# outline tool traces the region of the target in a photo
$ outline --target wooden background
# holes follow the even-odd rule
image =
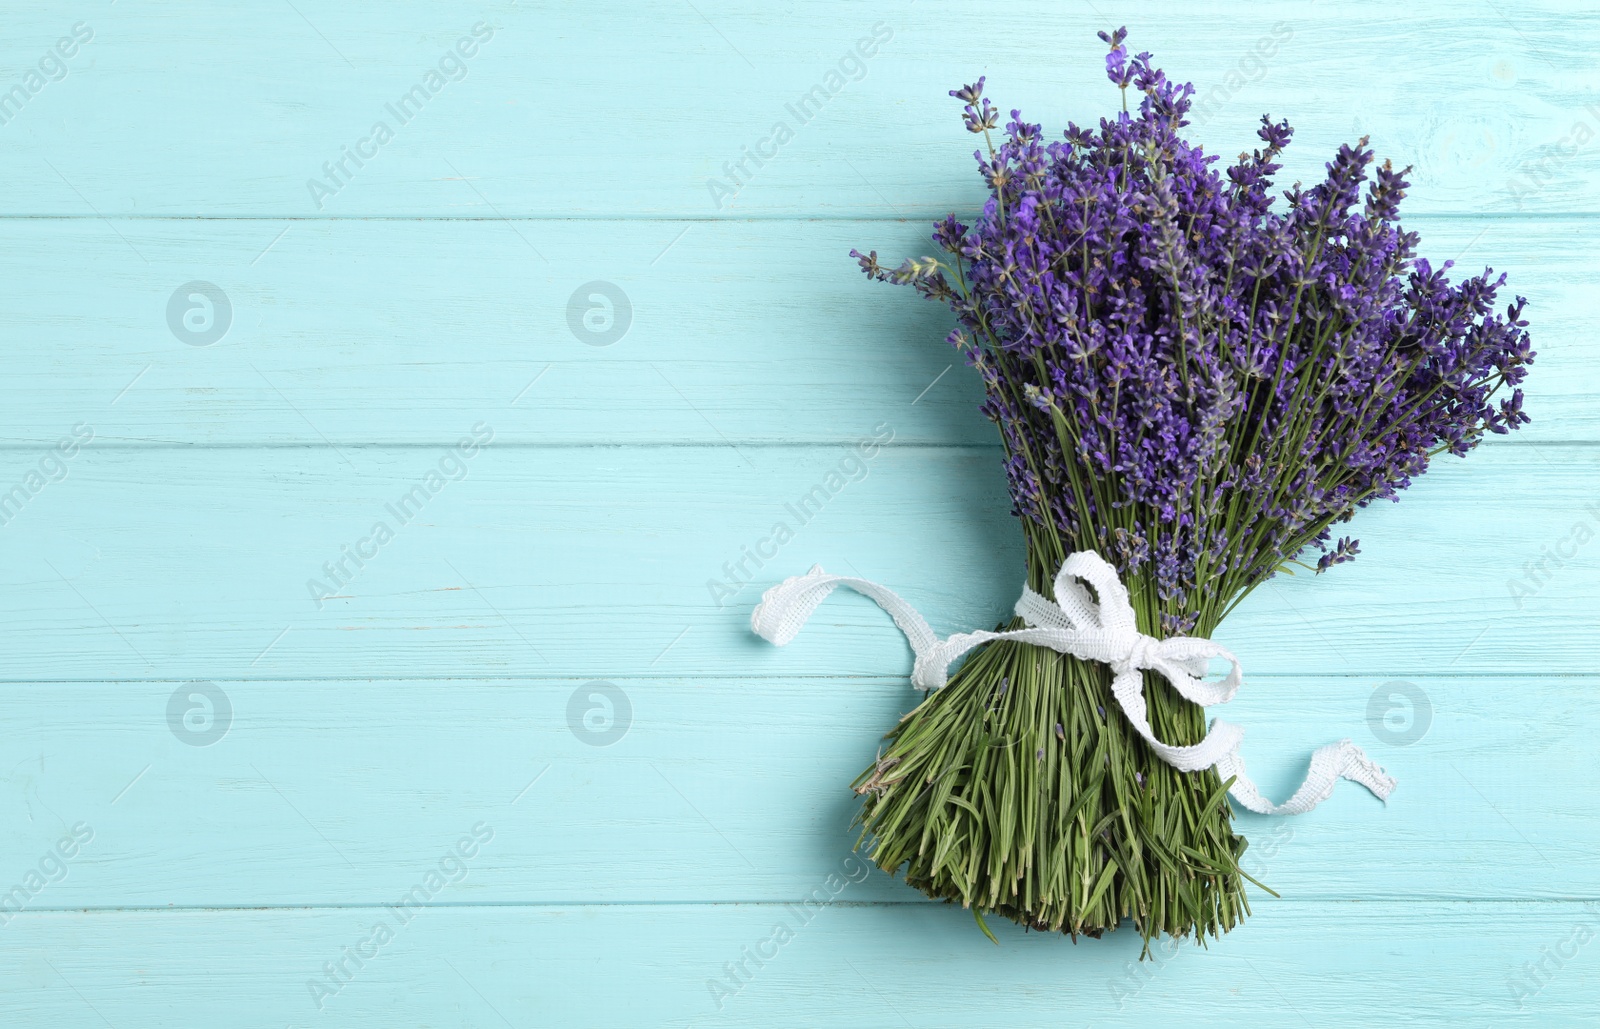
[[[0,1021],[13,1026],[352,1026],[1589,1025],[1600,976],[1600,846],[1595,641],[1600,605],[1600,353],[1595,338],[1600,162],[1600,17],[1572,2],[999,3],[710,0],[344,4],[13,0],[0,44],[0,480],[3,641],[0,794]],[[1208,103],[1194,136],[1231,157],[1267,108],[1299,128],[1287,174],[1315,174],[1338,143],[1369,133],[1379,153],[1416,166],[1408,214],[1432,257],[1507,270],[1530,304],[1538,353],[1525,432],[1437,466],[1403,500],[1359,516],[1363,558],[1334,574],[1264,587],[1220,633],[1251,674],[1230,716],[1250,727],[1246,756],[1269,789],[1289,787],[1313,746],[1350,735],[1401,780],[1386,808],[1354,787],[1294,821],[1243,816],[1252,869],[1284,894],[1210,949],[1164,948],[1141,967],[1131,931],[1084,943],[1001,928],[996,948],[969,919],[850,861],[851,779],[911,704],[906,645],[865,599],[840,596],[783,652],[749,635],[748,612],[764,585],[818,563],[891,583],[947,632],[991,624],[1015,598],[1021,553],[974,375],[951,361],[940,310],[861,278],[846,252],[924,253],[929,220],[981,197],[951,88],[986,72],[992,97],[1052,129],[1114,108],[1094,30],[1122,23]],[[894,438],[742,586],[715,592],[717,581],[864,437]],[[227,297],[226,334],[206,345],[195,280]],[[770,154],[721,205],[710,182],[757,145]],[[323,168],[359,144],[371,155],[332,183]],[[426,100],[402,125],[388,108],[420,83]],[[827,95],[802,123],[789,108],[819,82]],[[389,508],[419,485],[425,500],[402,525]],[[819,892],[832,901],[802,920],[789,905]],[[771,957],[777,923],[800,927]],[[876,30],[871,59],[848,58]]]

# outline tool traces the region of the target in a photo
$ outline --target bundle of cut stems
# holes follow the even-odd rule
[[[999,115],[978,83],[957,90],[967,127],[989,145],[976,156],[991,197],[971,227],[950,216],[934,226],[942,257],[914,258],[891,270],[854,251],[865,273],[950,305],[958,325],[949,337],[984,378],[984,412],[999,426],[1013,506],[1026,534],[1029,586],[1047,598],[1064,557],[1090,549],[1107,558],[1128,590],[1141,634],[1210,637],[1228,612],[1262,582],[1295,566],[1319,573],[1356,557],[1358,543],[1330,532],[1371,500],[1393,499],[1442,452],[1465,456],[1484,436],[1524,424],[1520,383],[1532,358],[1521,297],[1498,314],[1493,301],[1505,278],[1487,271],[1456,283],[1415,253],[1418,237],[1397,224],[1406,171],[1373,163],[1365,142],[1340,148],[1321,183],[1271,196],[1271,180],[1291,128],[1263,117],[1259,147],[1219,174],[1214,159],[1180,137],[1193,87],[1169,82],[1145,54],[1129,57],[1122,30],[1108,34],[1107,76],[1124,91],[1122,113],[1049,143],[1015,111],[998,148],[990,142]],[[1248,914],[1240,837],[1217,772],[1179,772],[1156,757],[1114,705],[1109,668],[1018,641],[993,641],[971,654],[949,682],[903,719],[855,787],[865,797],[859,821],[874,861],[930,895],[1043,930],[1095,936],[1129,919],[1145,937],[1220,935]],[[1194,745],[1205,735],[1204,711],[1147,672],[1144,693],[1157,739]],[[1130,112],[1129,86],[1144,97]]]

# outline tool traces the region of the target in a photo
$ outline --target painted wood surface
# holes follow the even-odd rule
[[[565,5],[504,0],[480,4],[320,5],[316,11],[267,0],[196,8],[180,0],[129,5],[23,3],[10,14],[2,69],[19,80],[76,24],[93,35],[3,128],[11,142],[0,165],[9,186],[0,210],[30,215],[535,218],[937,216],[981,189],[949,90],[983,73],[1002,111],[1018,105],[1044,124],[1092,120],[1116,105],[1091,28],[1104,20],[1091,4],[984,6],[948,0],[656,3],[617,0]],[[1250,4],[1167,0],[1139,5],[1135,42],[1196,83],[1200,102],[1195,138],[1227,157],[1249,142],[1263,110],[1292,118],[1301,142],[1288,173],[1313,174],[1339,144],[1367,133],[1382,152],[1418,168],[1415,213],[1596,211],[1591,184],[1600,172],[1600,109],[1591,64],[1600,33],[1596,12],[1563,2],[1488,3],[1273,0]]]
[[[602,681],[530,677],[510,680],[214,681],[231,710],[231,727],[215,746],[191,747],[168,730],[165,708],[175,692],[184,702],[204,685],[165,681],[71,685],[81,704],[65,709],[62,684],[20,683],[11,688],[18,730],[9,749],[5,866],[25,870],[79,821],[94,831],[68,873],[25,909],[379,905],[407,892],[420,855],[450,844],[480,818],[495,826],[495,838],[448,900],[484,904],[781,903],[826,877],[852,839],[850,781],[871,762],[879,736],[915,701],[903,678],[619,678]],[[1232,714],[1250,727],[1248,759],[1267,784],[1290,789],[1318,732],[1354,736],[1407,785],[1384,809],[1359,793],[1340,794],[1315,818],[1291,822],[1241,815],[1254,847],[1247,866],[1291,903],[1503,899],[1549,902],[1583,897],[1600,871],[1600,858],[1570,835],[1600,800],[1600,787],[1586,776],[1586,739],[1514,723],[1500,739],[1472,738],[1465,730],[1519,705],[1547,709],[1556,723],[1577,722],[1594,677],[1423,677],[1396,679],[1261,676]],[[632,724],[614,745],[568,727],[568,708],[602,711],[607,682],[624,697]],[[876,874],[852,888],[853,900],[906,904],[918,896]],[[1362,724],[1373,695],[1392,725]],[[1442,850],[1451,853],[1452,875],[1439,877]]]
[[[98,444],[450,444],[478,417],[491,421],[498,441],[543,445],[608,443],[793,444],[854,441],[881,418],[893,425],[895,443],[996,445],[994,431],[976,412],[981,387],[943,340],[952,324],[939,308],[903,291],[867,283],[847,255],[853,246],[916,256],[930,249],[926,223],[865,219],[789,222],[537,221],[519,231],[484,221],[39,220],[0,220],[0,247],[16,259],[0,309],[20,329],[8,350],[10,375],[0,386],[0,426],[8,440],[43,441],[80,418],[94,425]],[[1530,402],[1548,414],[1516,441],[1600,441],[1600,300],[1592,286],[1600,276],[1600,220],[1541,216],[1522,219],[1437,218],[1422,221],[1431,249],[1478,273],[1487,263],[1506,273],[1540,313],[1540,375],[1529,381]],[[172,292],[195,278],[214,283],[228,296],[232,319],[227,334],[209,347],[175,346],[165,309]],[[599,278],[618,288],[627,303],[625,334],[618,339],[571,326],[568,311],[607,313],[581,288]],[[547,263],[527,248],[533,232]]]
[[[627,2],[344,5],[30,2],[8,5],[0,47],[0,583],[6,637],[0,766],[0,1018],[7,1026],[1286,1025],[1589,1025],[1600,990],[1600,884],[1594,643],[1600,609],[1600,353],[1596,349],[1600,158],[1600,18],[1566,3],[1148,3],[1121,13],[1093,4]],[[1327,576],[1276,580],[1247,600],[1219,634],[1251,673],[1229,716],[1250,727],[1245,753],[1266,787],[1289,787],[1313,745],[1349,735],[1402,780],[1387,807],[1353,791],[1293,822],[1242,816],[1250,869],[1278,890],[1243,928],[1207,948],[1161,948],[1142,966],[1129,933],[1078,943],[1000,927],[997,948],[966,917],[855,863],[848,783],[911,704],[905,643],[861,597],[834,597],[794,645],[775,651],[746,630],[760,588],[815,563],[893,584],[944,633],[994,623],[1013,601],[1022,553],[973,375],[951,359],[938,309],[861,279],[846,252],[923,253],[929,219],[980,197],[950,87],[985,73],[995,98],[1052,127],[1113,108],[1093,33],[1114,19],[1201,92],[1195,137],[1229,156],[1267,108],[1299,127],[1288,175],[1312,175],[1338,143],[1360,135],[1416,172],[1408,206],[1430,256],[1507,271],[1531,305],[1538,349],[1527,433],[1437,465],[1399,503],[1361,513],[1362,559]]]
[[[1148,1026],[1153,1009],[1205,1025],[1385,1025],[1403,1010],[1412,1026],[1592,1024],[1594,982],[1582,970],[1596,945],[1576,943],[1574,929],[1600,920],[1591,904],[1396,903],[1382,916],[1370,904],[1278,905],[1258,909],[1252,932],[1204,950],[1184,946],[1138,966],[1136,938],[1078,942],[997,926],[998,948],[975,932],[950,931],[965,914],[932,904],[857,905],[842,899],[819,911],[800,907],[801,892],[791,904],[431,907],[417,914],[372,908],[47,914],[21,916],[5,928],[16,935],[1,978],[19,1025],[100,1024],[89,1004],[124,1024],[266,1025],[387,1024],[460,1026],[556,1025],[767,1026],[775,1024],[965,1027],[977,1024]],[[1504,971],[1558,952],[1570,954],[1541,987],[1529,987],[1524,1012],[1507,1008]],[[352,975],[318,1012],[308,998],[324,964],[344,960]],[[427,850],[418,856],[418,876],[437,858]],[[391,938],[379,945],[375,926],[387,923]],[[838,877],[848,885],[846,858],[840,855]],[[739,986],[713,992],[731,973]],[[359,969],[345,953],[368,953]],[[793,938],[774,944],[781,924]],[[767,953],[761,968],[748,954]]]

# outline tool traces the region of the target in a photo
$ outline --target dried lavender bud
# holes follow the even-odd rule
[[[1150,581],[1165,633],[1209,629],[1226,605],[1308,547],[1324,548],[1327,528],[1373,500],[1393,498],[1440,453],[1466,454],[1487,432],[1506,433],[1527,422],[1519,386],[1533,357],[1519,298],[1499,315],[1494,301],[1506,278],[1489,271],[1452,283],[1442,267],[1414,255],[1418,239],[1396,223],[1407,171],[1374,163],[1365,139],[1338,149],[1321,183],[1272,196],[1278,156],[1293,136],[1288,123],[1261,119],[1260,147],[1219,172],[1216,158],[1181,139],[1193,86],[1171,83],[1145,53],[1129,56],[1120,30],[1102,34],[1111,81],[1141,90],[1139,107],[1088,129],[1071,124],[1056,143],[1014,111],[1001,144],[977,162],[992,195],[970,227],[952,216],[936,223],[933,240],[962,273],[962,289],[941,263],[920,257],[886,273],[873,255],[858,258],[869,277],[912,286],[949,304],[960,323],[952,338],[985,374],[984,413],[1000,426],[1015,513],[1030,523],[1030,537],[1103,552],[1123,576]],[[951,94],[964,102],[968,127],[980,131],[993,120],[981,79]],[[1353,559],[1359,551],[1353,542],[1322,555],[1320,571]]]
[[[990,194],[979,213],[934,224],[939,259],[919,258],[892,269],[852,251],[869,278],[909,286],[951,308],[958,324],[948,337],[984,382],[982,413],[997,425],[1012,504],[1027,539],[1029,585],[1046,592],[1067,553],[1092,548],[1118,568],[1143,633],[1209,636],[1235,602],[1304,552],[1318,551],[1318,573],[1357,557],[1359,542],[1331,531],[1372,500],[1393,499],[1441,453],[1465,455],[1488,433],[1509,433],[1527,422],[1520,385],[1533,358],[1522,298],[1501,306],[1502,275],[1459,276],[1416,255],[1420,238],[1398,224],[1408,171],[1375,161],[1365,139],[1337,150],[1319,183],[1274,186],[1291,127],[1263,116],[1255,146],[1227,165],[1181,138],[1194,87],[1169,81],[1148,53],[1128,54],[1124,29],[1104,33],[1107,78],[1123,92],[1123,111],[1050,140],[1015,110],[995,146],[998,113],[979,81],[955,91],[966,128],[985,137],[976,167]],[[1109,671],[1012,640],[980,646],[942,687],[890,732],[893,780],[871,767],[856,782],[866,798],[859,818],[877,864],[930,895],[1037,929],[1098,936],[1132,919],[1148,946],[1155,935],[1220,935],[1247,915],[1242,850],[1215,770],[1179,774],[1158,759],[1114,713]],[[1205,711],[1163,688],[1145,690],[1153,722],[1178,746],[1198,741],[1206,731]],[[1042,723],[1062,742],[1055,766],[1016,760],[1017,741],[1035,739]]]
[[[1359,541],[1345,536],[1338,541],[1336,548],[1325,553],[1318,559],[1316,570],[1319,575],[1331,567],[1354,559],[1359,552]]]

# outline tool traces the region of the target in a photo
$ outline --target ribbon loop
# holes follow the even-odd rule
[[[1397,783],[1348,739],[1320,748],[1313,755],[1306,779],[1290,799],[1279,806],[1266,800],[1245,773],[1239,751],[1244,729],[1220,719],[1214,720],[1201,742],[1181,747],[1158,740],[1149,722],[1142,677],[1147,670],[1167,680],[1182,697],[1204,708],[1233,699],[1242,684],[1242,665],[1232,653],[1209,639],[1178,636],[1161,639],[1140,633],[1128,591],[1110,564],[1092,550],[1070,554],[1054,578],[1054,602],[1025,586],[1014,610],[1026,627],[1008,631],[974,631],[940,640],[924,618],[907,601],[881,585],[863,579],[828,575],[818,566],[768,589],[752,613],[752,629],[778,647],[791,641],[825,598],[841,585],[870,598],[892,617],[915,653],[912,683],[919,690],[939,689],[946,684],[949,666],[980,644],[1001,639],[1029,643],[1108,666],[1113,670],[1112,695],[1130,724],[1162,760],[1183,772],[1216,768],[1224,780],[1233,779],[1230,795],[1245,808],[1264,814],[1299,814],[1326,800],[1340,777],[1359,783],[1385,801]],[[1211,661],[1224,659],[1230,667],[1222,679],[1209,679]]]

